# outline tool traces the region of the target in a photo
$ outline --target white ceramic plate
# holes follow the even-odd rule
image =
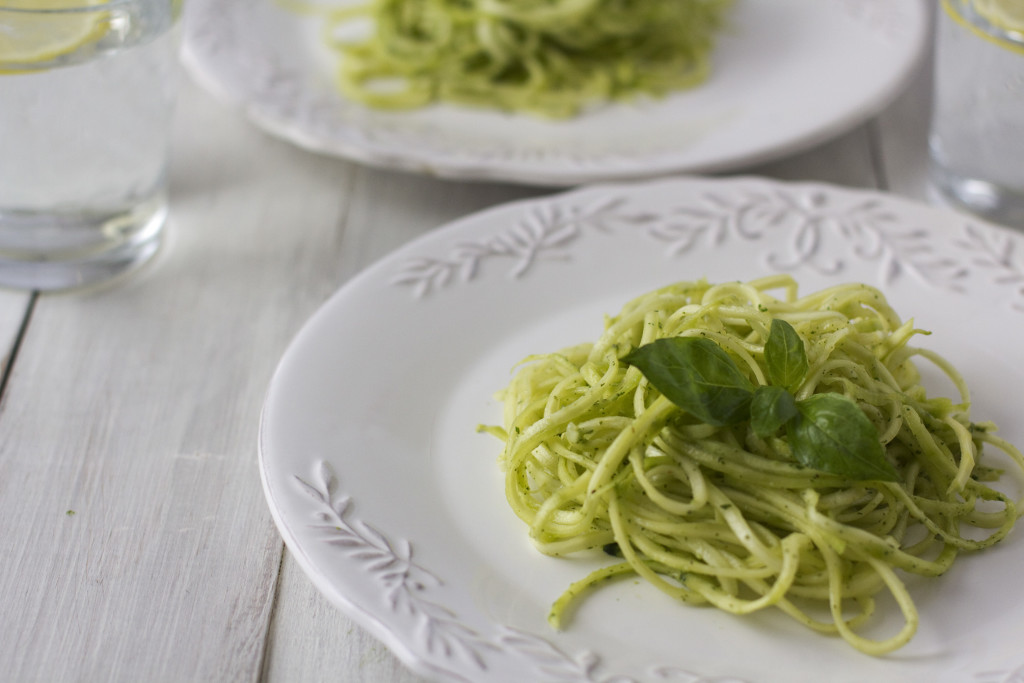
[[[610,106],[568,122],[547,122],[527,117],[441,106],[404,113],[373,112],[341,98],[331,83],[335,59],[319,42],[315,19],[300,17],[278,7],[273,0],[189,0],[186,17],[185,62],[198,81],[228,101],[240,105],[253,121],[267,130],[309,149],[379,166],[472,180],[506,180],[531,184],[562,185],[646,177],[672,172],[706,172],[733,169],[804,149],[851,128],[888,104],[907,81],[927,42],[927,12],[924,0],[737,0],[731,27],[722,35],[714,60],[714,75],[704,86],[662,100]]]
[[[474,430],[479,423],[500,423],[500,408],[492,398],[522,357],[598,337],[605,313],[614,313],[631,297],[679,279],[744,280],[780,271],[792,272],[806,293],[844,280],[881,285],[899,312],[934,332],[926,344],[954,361],[973,387],[975,417],[995,420],[1013,442],[1024,445],[1024,368],[1019,361],[1024,328],[1024,267],[1021,237],[986,224],[876,193],[750,179],[690,180],[598,187],[503,206],[455,222],[402,248],[351,280],[305,325],[286,353],[268,391],[260,433],[260,464],[270,508],[291,551],[320,591],[370,629],[415,670],[440,681],[608,681],[757,683],[846,682],[996,683],[1024,675],[1019,609],[1024,603],[1024,528],[985,554],[962,557],[943,578],[908,581],[923,617],[917,637],[897,654],[876,660],[857,653],[843,642],[814,634],[771,612],[743,618],[677,604],[644,585],[622,582],[598,591],[583,602],[570,628],[556,634],[544,622],[550,602],[589,567],[587,560],[541,557],[504,501],[498,441]]]

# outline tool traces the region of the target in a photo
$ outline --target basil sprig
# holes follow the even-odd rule
[[[655,387],[672,402],[703,422],[715,426],[730,425],[749,419],[754,385],[740,370],[730,356],[717,344],[703,337],[683,337],[662,339],[636,349],[622,359],[628,363],[637,366]]]
[[[764,348],[764,354],[769,384],[794,392],[804,380],[809,369],[809,363],[802,339],[789,323],[780,319],[773,319]]]
[[[703,422],[715,426],[725,426],[750,421],[752,430],[764,439],[784,428],[793,458],[806,467],[856,480],[898,480],[898,474],[886,458],[875,427],[853,400],[841,394],[828,392],[797,400],[793,394],[806,377],[809,365],[803,341],[790,323],[774,318],[764,349],[767,385],[755,386],[722,347],[706,337],[679,337],[660,339],[633,350],[621,360],[637,367],[654,387],[673,403]]]
[[[750,415],[751,427],[758,436],[765,438],[774,434],[798,415],[799,409],[795,398],[792,393],[781,387],[769,385],[763,385],[756,388],[751,404]]]

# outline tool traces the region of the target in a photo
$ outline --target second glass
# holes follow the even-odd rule
[[[949,203],[992,220],[1016,227],[1024,227],[1024,4],[1019,0],[942,0],[939,15],[935,62],[935,86],[934,109],[930,139],[932,185]]]

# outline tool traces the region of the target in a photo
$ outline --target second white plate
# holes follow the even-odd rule
[[[713,76],[702,86],[660,100],[611,105],[569,121],[551,123],[526,116],[442,106],[397,113],[370,111],[341,97],[331,83],[335,59],[317,38],[317,19],[292,14],[269,0],[191,0],[186,13],[185,64],[199,81],[224,99],[241,106],[250,118],[265,129],[305,148],[378,166],[469,180],[501,180],[540,185],[566,185],[654,176],[672,172],[715,172],[735,169],[808,148],[850,128],[885,107],[904,86],[927,45],[928,13],[924,0],[738,0],[728,29],[722,34],[713,61]]]

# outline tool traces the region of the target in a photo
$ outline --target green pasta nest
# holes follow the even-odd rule
[[[989,485],[1001,472],[978,463],[984,443],[1003,451],[1017,476],[1024,474],[1024,456],[994,433],[994,425],[972,422],[967,385],[953,366],[934,352],[907,345],[921,331],[901,321],[878,290],[863,284],[842,285],[799,298],[795,281],[785,275],[742,284],[679,283],[636,298],[608,321],[601,339],[556,353],[527,358],[503,393],[504,427],[485,428],[502,438],[507,498],[542,553],[560,555],[598,549],[621,558],[575,583],[555,602],[549,619],[558,628],[575,598],[605,578],[637,574],[687,604],[708,604],[739,615],[773,606],[816,632],[838,634],[865,653],[882,654],[906,644],[917,629],[919,616],[899,572],[938,577],[961,552],[985,549],[1004,538],[1016,521],[1019,502]],[[723,424],[710,424],[669,400],[631,360],[656,340],[698,338],[714,343],[716,369],[697,372],[700,394],[720,403],[726,376],[737,371],[735,386],[751,386],[757,394],[776,377],[785,377],[789,387],[766,393],[790,395],[794,408],[778,420],[757,421],[757,406]],[[796,458],[800,429],[816,429],[826,436],[814,442],[836,450],[831,459],[858,456],[860,447],[826,439],[833,425],[813,410],[823,397],[854,409],[868,430],[868,446],[880,448],[881,465],[855,476],[846,463]],[[877,638],[864,636],[881,590],[893,595],[905,622],[898,632]],[[957,400],[927,396],[913,358],[922,356],[947,374],[961,395]],[[769,342],[776,329],[790,332],[784,344]],[[669,373],[687,370],[685,357]]]
[[[413,108],[439,101],[526,112],[557,118],[573,116],[589,104],[641,95],[660,95],[699,84],[707,78],[714,38],[732,0],[373,0],[354,9],[334,13],[329,23],[328,40],[341,54],[338,82],[346,96],[378,108]],[[361,40],[337,39],[340,27],[368,18],[372,26],[369,36]]]

